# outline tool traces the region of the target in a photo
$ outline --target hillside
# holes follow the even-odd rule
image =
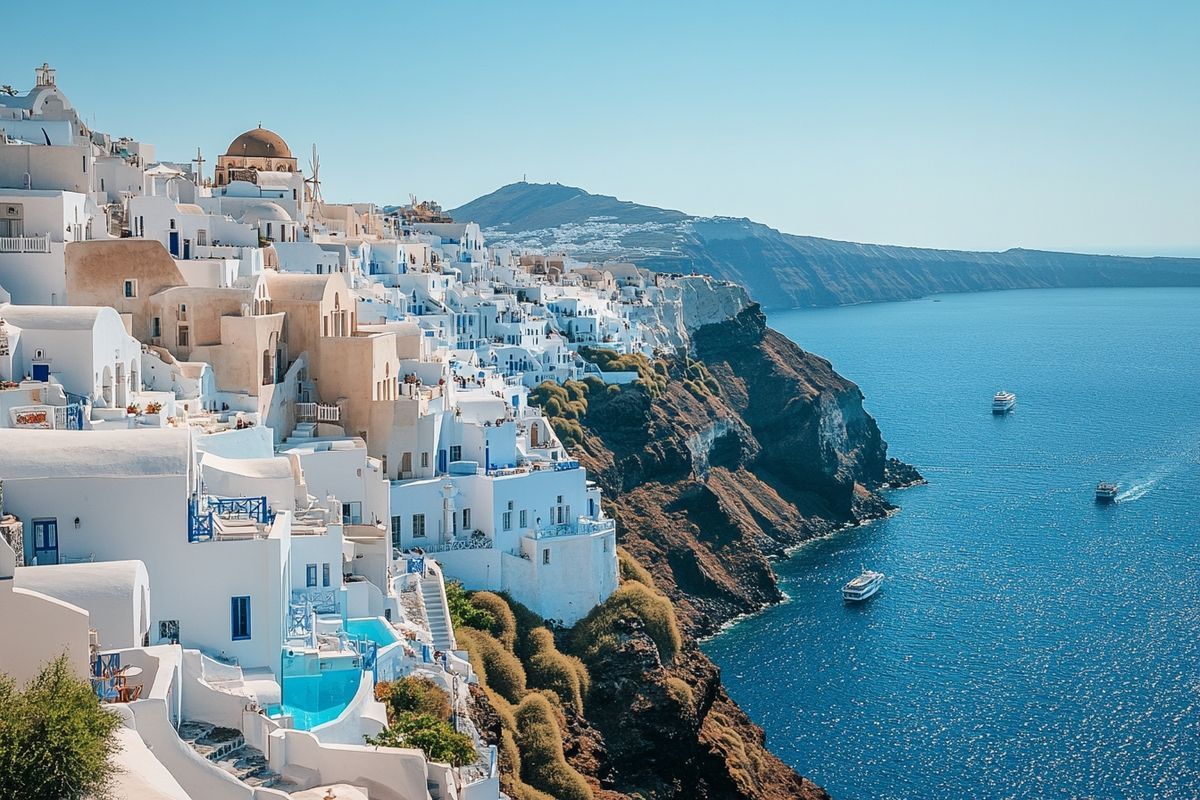
[[[768,308],[811,307],[910,299],[936,293],[1031,288],[1127,286],[1200,286],[1200,258],[1138,258],[1015,249],[1002,252],[974,252],[853,243],[788,234],[744,218],[700,217],[616,199],[557,184],[514,183],[448,212],[457,220],[478,222],[493,245],[568,252],[585,259],[633,261],[659,271],[707,273],[745,285],[753,298]]]

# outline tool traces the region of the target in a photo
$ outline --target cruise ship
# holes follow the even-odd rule
[[[864,569],[861,574],[853,579],[843,586],[843,599],[847,602],[860,602],[869,599],[880,589],[885,576],[881,573]]]
[[[1095,492],[1095,498],[1097,503],[1105,504],[1115,502],[1118,494],[1118,488],[1117,484],[1108,482],[1102,482],[1097,485]]]
[[[1005,414],[1012,410],[1016,404],[1016,395],[1011,392],[1001,390],[994,395],[992,406],[992,410],[993,414]]]

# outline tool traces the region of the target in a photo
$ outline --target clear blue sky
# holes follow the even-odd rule
[[[520,178],[577,185],[595,192],[696,213],[747,216],[787,231],[860,241],[986,249],[1017,246],[1114,252],[1200,254],[1200,2],[803,2],[690,3],[610,0],[599,4],[565,2],[320,4],[310,11],[304,3],[20,3],[4,9],[6,36],[0,52],[0,81],[26,90],[43,59],[58,68],[59,84],[97,129],[155,142],[162,158],[185,160],[200,146],[211,160],[239,133],[262,122],[304,154],[317,142],[327,198],[399,203],[412,192],[452,207]]]

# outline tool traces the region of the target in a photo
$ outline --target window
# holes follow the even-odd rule
[[[314,562],[306,565],[306,587],[315,587],[317,584],[317,566]]]
[[[464,530],[471,530],[471,510],[468,508],[464,508],[462,512],[463,525],[462,526]]]
[[[177,345],[180,347],[189,347],[189,330],[188,326],[184,325],[179,327],[177,337]]]
[[[527,515],[528,517],[528,510],[522,509],[519,514],[519,523],[522,530],[528,526]]]
[[[412,518],[412,534],[414,538],[422,538],[426,536],[425,514],[422,513],[418,514],[414,514]]]
[[[331,582],[331,571],[330,564],[326,562],[322,567],[322,587],[329,587]],[[606,552],[607,550],[607,540],[606,542]]]
[[[450,462],[461,461],[462,457],[462,447],[459,445],[450,446]]]
[[[542,554],[542,562],[544,565],[548,565],[551,563],[550,550],[548,549],[543,549]]]
[[[156,316],[152,318],[151,325],[151,337],[157,338],[161,336],[161,318]]]
[[[123,294],[125,298],[137,298],[137,279],[125,279],[123,287]]]
[[[502,514],[503,520],[502,526],[504,531],[509,531],[512,527],[512,511],[507,511]]]
[[[235,641],[251,639],[251,613],[249,596],[231,597],[231,639]]]
[[[343,523],[356,525],[362,523],[362,504],[359,500],[342,504]]]
[[[429,464],[429,452],[421,452],[421,468],[428,468]]]
[[[206,229],[198,229],[196,234],[197,244],[199,246],[207,246],[207,233]]]
[[[402,517],[397,515],[391,516],[391,531],[392,545],[397,548],[401,546],[402,532]]]

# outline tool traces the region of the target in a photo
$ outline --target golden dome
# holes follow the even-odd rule
[[[246,132],[237,137],[230,145],[225,155],[230,156],[268,158],[293,158],[292,154],[286,142],[278,134],[261,127]]]

